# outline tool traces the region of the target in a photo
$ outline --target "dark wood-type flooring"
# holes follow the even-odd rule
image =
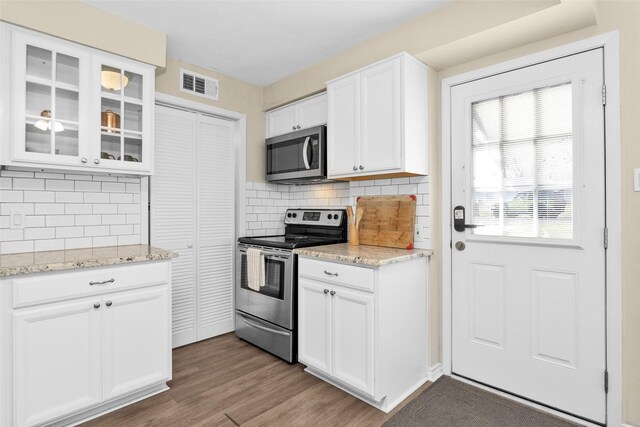
[[[170,390],[100,417],[84,424],[84,426],[248,426],[379,426],[431,384],[425,384],[388,415],[335,387],[303,371],[303,364],[291,365],[239,339],[231,333],[173,350],[173,379],[169,384]]]

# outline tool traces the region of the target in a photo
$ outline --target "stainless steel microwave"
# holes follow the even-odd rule
[[[326,169],[326,126],[322,125],[266,139],[266,181],[294,184],[307,184],[326,181],[327,176]]]

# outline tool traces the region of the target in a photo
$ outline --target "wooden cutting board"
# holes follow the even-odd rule
[[[364,213],[360,223],[359,232],[360,244],[398,248],[412,249],[415,223],[416,199],[415,195],[404,195],[400,196],[365,196],[357,198],[357,211],[362,209]]]

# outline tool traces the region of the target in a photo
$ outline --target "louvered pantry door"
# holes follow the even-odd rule
[[[155,172],[151,180],[151,243],[156,246],[176,251],[180,256],[173,261],[172,287],[173,348],[228,332],[233,331],[233,255],[235,246],[234,171],[233,122],[196,113],[159,106],[156,110]]]
[[[233,122],[204,115],[198,115],[197,174],[197,198],[198,246],[197,250],[198,282],[197,296],[198,316],[197,329],[198,341],[232,331],[234,327],[233,322],[233,257],[235,245],[234,179],[234,163]]]
[[[157,105],[156,109],[155,150],[155,170],[151,181],[151,245],[177,252],[179,256],[172,261],[172,346],[176,347],[197,341],[196,273],[195,242],[197,233],[196,206],[196,169],[197,117],[195,113]]]

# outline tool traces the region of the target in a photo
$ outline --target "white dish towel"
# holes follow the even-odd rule
[[[256,248],[247,248],[247,265],[248,287],[251,289],[259,292],[261,288],[265,286],[265,260],[263,251]]]

